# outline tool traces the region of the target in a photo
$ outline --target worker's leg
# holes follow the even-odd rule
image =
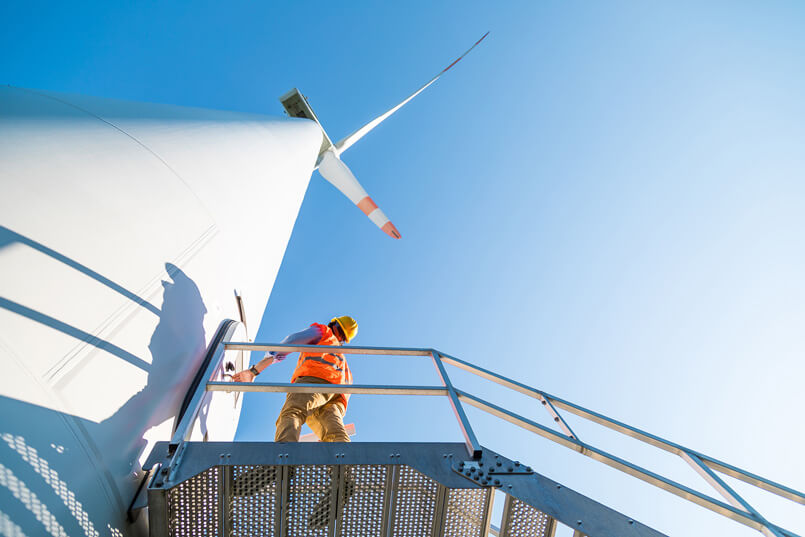
[[[309,414],[316,409],[326,404],[329,396],[322,394],[288,393],[285,401],[276,423],[275,442],[295,442],[299,441],[301,427],[308,418]]]
[[[286,397],[286,401],[281,411],[276,423],[275,442],[298,442],[301,428],[311,412],[327,403],[331,398],[333,394],[313,394],[289,393]],[[304,376],[296,379],[295,383],[310,384],[330,384],[326,381],[316,377]]]
[[[343,423],[343,417],[345,413],[345,409],[342,402],[338,401],[331,401],[308,414],[307,422],[316,435],[324,442],[349,442],[350,440]]]

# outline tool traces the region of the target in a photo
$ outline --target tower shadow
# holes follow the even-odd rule
[[[146,445],[143,435],[150,429],[174,417],[181,404],[202,360],[206,347],[206,341],[203,321],[207,311],[197,285],[181,269],[167,262],[166,267],[173,281],[162,281],[163,295],[159,321],[152,335],[148,346],[152,359],[149,367],[146,385],[134,395],[109,418],[93,426],[89,432],[102,452],[114,454],[106,462],[108,466],[135,471],[139,470],[137,462]],[[125,445],[121,445],[126,437]]]
[[[162,282],[162,302],[159,309],[115,284],[111,288],[140,305],[150,315],[156,312],[160,317],[148,343],[151,361],[133,355],[112,342],[100,339],[45,314],[8,301],[0,303],[0,307],[86,342],[147,371],[147,383],[110,416],[98,423],[68,413],[0,395],[0,523],[23,535],[111,535],[115,537],[140,534],[125,523],[126,511],[138,484],[139,457],[146,446],[144,435],[151,428],[167,422],[169,427],[204,357],[206,346],[206,336],[203,323],[207,310],[198,286],[184,271],[172,264],[165,263],[169,278]],[[92,277],[98,273],[54,252],[56,258]],[[106,286],[112,281],[97,274],[96,280]],[[91,368],[77,371],[76,375],[93,375]],[[46,247],[36,249],[54,257]],[[28,243],[15,234],[13,241]]]

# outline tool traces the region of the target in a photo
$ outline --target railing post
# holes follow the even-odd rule
[[[786,537],[772,526],[749,504],[711,469],[705,465],[703,461],[697,456],[687,451],[682,451],[679,456],[684,460],[709,484],[723,497],[736,508],[741,509],[757,519],[763,526],[760,531],[768,537]]]
[[[471,458],[480,458],[482,454],[481,448],[471,426],[443,364],[441,358],[435,350],[431,350],[431,355],[438,372],[441,380],[447,391],[447,395],[464,437],[468,452]]]
[[[540,394],[538,397],[544,407],[553,418],[556,423],[558,423],[563,432],[572,439],[580,440],[574,432],[559,413],[548,398]]]

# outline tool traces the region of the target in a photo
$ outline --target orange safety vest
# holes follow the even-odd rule
[[[323,354],[301,353],[291,380],[292,384],[300,377],[313,376],[334,384],[352,384],[352,376],[348,365],[343,355],[330,353]],[[316,323],[311,324],[320,329],[322,336],[315,344],[320,345],[337,346],[341,344],[329,326]],[[350,394],[338,394],[335,399],[340,399],[346,409]]]

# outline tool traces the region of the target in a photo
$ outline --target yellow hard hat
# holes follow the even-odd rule
[[[341,316],[333,318],[331,322],[336,322],[341,328],[343,332],[347,339],[347,342],[351,341],[357,334],[358,330],[358,324],[352,317],[348,316]]]

